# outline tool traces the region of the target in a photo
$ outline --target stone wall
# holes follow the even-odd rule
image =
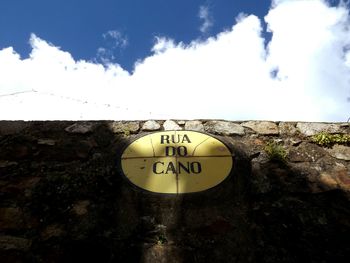
[[[348,135],[350,131],[349,123],[298,123],[202,121],[71,122],[0,122],[0,262],[226,262],[344,262],[350,257],[350,151],[349,142],[333,143],[321,146],[312,141],[312,136],[320,133]],[[125,146],[140,135],[159,130],[176,130],[180,129],[204,131],[225,142],[233,154],[234,166],[230,176],[218,186],[200,193],[176,195],[155,194],[143,191],[130,184],[120,172],[119,157]]]

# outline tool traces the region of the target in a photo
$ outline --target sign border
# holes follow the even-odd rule
[[[117,162],[119,173],[122,177],[128,184],[132,186],[133,189],[140,191],[144,193],[158,195],[167,196],[184,195],[193,194],[191,195],[203,193],[216,188],[227,180],[232,176],[235,160],[235,156],[230,148],[227,143],[223,141],[215,135],[211,134],[207,132],[191,130],[162,130],[160,131],[150,132],[146,132],[142,134],[138,133],[138,134],[121,148],[119,154]],[[181,193],[167,193],[153,192],[143,188],[133,183],[124,173],[122,166],[122,156],[125,150],[135,141],[143,137],[153,134],[165,132],[178,132],[176,131],[189,132],[193,132],[203,134],[214,138],[225,145],[229,152],[232,159],[232,165],[230,170],[228,174],[223,181],[211,187],[201,191]]]

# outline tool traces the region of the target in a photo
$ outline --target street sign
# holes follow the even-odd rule
[[[189,193],[203,191],[213,187],[221,183],[230,173],[233,163],[231,152],[224,143],[209,135],[194,131],[165,131],[149,134],[141,137],[132,142],[123,152],[121,158],[121,165],[124,174],[130,182],[141,188],[152,192],[172,194]]]

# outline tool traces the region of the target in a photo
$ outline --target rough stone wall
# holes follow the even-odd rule
[[[349,144],[322,147],[312,142],[310,137],[321,132],[332,134],[350,134],[350,126],[346,123],[298,123],[202,121],[75,122],[0,122],[0,262],[190,262],[346,262],[350,255],[350,149]],[[123,148],[139,135],[159,130],[175,130],[180,129],[204,131],[215,136],[227,144],[233,153],[234,167],[230,176],[217,187],[200,193],[177,195],[165,195],[148,193],[133,186],[121,175],[118,158]]]

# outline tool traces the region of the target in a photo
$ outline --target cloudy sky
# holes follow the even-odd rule
[[[0,7],[0,119],[48,120],[147,119],[203,119],[301,121],[347,121],[350,116],[350,31],[349,3],[344,1],[308,0],[236,0],[180,0],[174,1],[148,0],[1,0]]]

